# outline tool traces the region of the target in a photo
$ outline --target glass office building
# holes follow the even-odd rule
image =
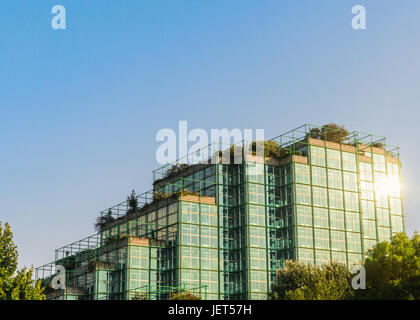
[[[380,241],[387,240],[396,233],[404,231],[404,219],[400,183],[400,164],[398,149],[385,143],[385,138],[357,132],[332,134],[326,128],[309,125],[305,125],[265,142],[265,153],[261,155],[252,150],[253,143],[245,141],[235,146],[242,158],[233,163],[233,148],[219,151],[214,146],[200,151],[201,157],[197,162],[197,151],[194,156],[194,162],[188,157],[153,172],[153,190],[132,197],[125,202],[103,211],[98,233],[57,250],[54,262],[36,269],[37,278],[42,279],[47,286],[47,299],[168,299],[175,293],[183,291],[192,293],[204,299],[266,299],[277,270],[283,267],[286,260],[294,260],[320,265],[334,260],[349,265],[361,263],[367,250]],[[54,290],[57,264],[65,268],[65,283]]]

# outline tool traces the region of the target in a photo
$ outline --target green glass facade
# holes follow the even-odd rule
[[[396,149],[382,143],[373,143],[373,136],[354,132],[340,143],[313,138],[308,134],[313,127],[306,125],[272,140],[286,151],[283,156],[274,158],[243,154],[243,160],[237,164],[224,164],[220,159],[187,166],[175,174],[167,176],[155,172],[153,190],[137,196],[138,208],[130,207],[128,201],[104,211],[104,215],[110,213],[108,221],[98,234],[57,250],[55,262],[37,269],[37,276],[49,284],[54,275],[54,265],[60,264],[66,268],[66,287],[61,290],[49,290],[49,299],[167,299],[174,292],[184,290],[199,295],[205,299],[266,299],[277,269],[283,267],[287,259],[320,265],[333,260],[351,265],[362,261],[367,250],[379,241],[387,240],[394,234],[405,230],[400,183],[400,163]]]

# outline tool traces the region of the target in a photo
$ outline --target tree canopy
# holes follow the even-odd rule
[[[402,299],[409,300],[413,299],[420,300],[420,238],[417,231],[411,239],[404,233],[395,234],[390,240],[377,243],[368,253],[363,265],[365,269],[365,289],[355,289],[351,287],[352,280],[357,274],[352,274],[346,265],[337,263],[328,263],[321,267],[314,265],[299,262],[287,261],[285,267],[277,272],[277,276],[270,295],[270,299],[301,300],[323,300],[362,299],[391,300]]]
[[[310,137],[317,139],[335,142],[337,143],[341,143],[349,134],[349,132],[343,125],[339,125],[334,123],[324,124],[321,128],[312,128],[310,132]]]
[[[0,221],[0,300],[44,300],[45,296],[41,287],[41,282],[36,283],[33,279],[33,270],[32,266],[28,271],[26,267],[20,270],[17,270],[18,262],[18,255],[17,248],[13,241],[13,234],[10,225],[6,222],[3,229]]]
[[[404,233],[400,233],[391,238],[390,242],[385,241],[379,243],[373,248],[369,252],[364,264],[366,271],[366,290],[355,290],[355,299],[420,299],[420,238],[417,231],[411,239]]]
[[[326,264],[321,267],[315,265],[292,261],[287,261],[284,269],[278,270],[276,280],[272,287],[272,291],[270,295],[270,299],[293,300],[338,300],[343,299],[350,294],[351,290],[350,282],[351,280],[351,274],[346,265],[334,262]]]

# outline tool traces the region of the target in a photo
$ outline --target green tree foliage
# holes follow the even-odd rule
[[[17,261],[18,255],[17,248],[13,242],[13,234],[11,230],[10,225],[6,223],[3,230],[0,222],[0,281],[6,279],[10,278],[14,273],[17,267]]]
[[[339,125],[334,123],[324,124],[321,128],[315,128],[311,129],[310,134],[309,134],[311,138],[340,143],[349,135],[349,131],[342,125]]]
[[[165,178],[175,176],[179,174],[190,167],[190,165],[185,163],[179,163],[173,165],[165,172],[164,176]]]
[[[109,223],[110,223],[116,220],[115,219],[112,215],[112,211],[110,208],[106,214],[102,214],[96,218],[96,220],[94,224],[94,227],[97,232],[101,232],[103,227]],[[134,213],[135,213],[139,210],[138,201],[134,188],[131,193],[127,198],[128,209],[127,210],[127,214]]]
[[[274,141],[264,141],[264,153],[265,157],[268,157],[276,159],[280,158],[283,152],[282,153],[282,148]],[[253,141],[251,146],[251,150],[252,154],[256,154],[257,145],[257,141]]]
[[[382,148],[382,150],[385,146],[386,145],[382,142],[378,141],[373,143],[372,144],[373,147]]]
[[[270,299],[288,300],[340,300],[345,298],[351,294],[351,274],[345,264],[333,263],[326,264],[321,267],[314,265],[291,261],[287,261],[285,268],[277,271],[276,281],[272,286],[272,291],[270,295]]]
[[[127,197],[128,206],[128,210],[127,213],[133,213],[137,212],[139,208],[138,205],[138,200],[136,196],[135,190],[133,189],[130,195],[130,196]]]
[[[411,239],[404,233],[400,233],[392,237],[391,240],[378,243],[370,250],[364,263],[366,284],[366,289],[351,289],[351,283],[353,276],[344,264],[330,263],[321,267],[297,262],[287,261],[284,269],[278,270],[276,281],[272,286],[271,299],[305,300],[366,299],[387,300],[403,299],[408,300],[420,300],[420,237],[417,231]]]
[[[264,141],[264,153],[265,157],[271,158],[274,159],[279,159],[285,156],[289,156],[292,152],[287,148],[283,148],[276,142],[272,140],[268,140],[270,141]],[[252,154],[256,154],[257,145],[257,141],[253,141],[251,145],[251,150]],[[301,155],[301,151],[295,151],[294,154]]]
[[[134,296],[133,296],[131,300],[147,300],[147,295],[144,293],[136,292]]]
[[[381,242],[369,251],[368,256],[364,264],[366,271],[366,290],[355,290],[354,295],[355,299],[420,299],[420,237],[417,232],[413,236],[410,240],[405,233],[400,233],[391,238],[390,242]]]
[[[108,214],[102,214],[98,217],[97,217],[95,222],[94,227],[96,231],[100,232],[104,226],[108,223],[112,222],[116,219],[112,216],[112,211],[110,208],[107,213]]]
[[[202,300],[200,296],[192,293],[190,292],[185,292],[184,290],[180,290],[179,292],[172,293],[172,294],[169,300]]]
[[[17,265],[18,253],[13,241],[13,234],[9,224],[5,222],[4,230],[0,221],[0,300],[44,300],[45,296],[41,287],[41,283],[39,280],[36,284],[33,279],[33,268],[28,269],[17,270]]]

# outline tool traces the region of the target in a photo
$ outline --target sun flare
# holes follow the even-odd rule
[[[400,182],[399,182],[398,178],[388,177],[384,177],[379,179],[375,182],[375,192],[379,195],[394,195],[398,196],[400,192],[401,186]]]

